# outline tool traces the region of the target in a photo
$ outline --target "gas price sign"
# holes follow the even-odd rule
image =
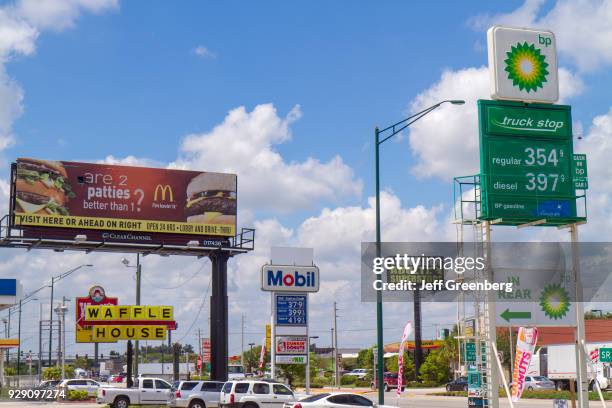
[[[303,294],[293,295],[275,294],[276,325],[281,326],[307,326],[307,295]]]
[[[501,219],[503,224],[516,224],[544,219],[549,223],[560,223],[576,220],[576,197],[573,176],[573,152],[571,114],[569,106],[563,105],[523,104],[525,103],[479,100],[479,109],[481,158],[482,219]]]

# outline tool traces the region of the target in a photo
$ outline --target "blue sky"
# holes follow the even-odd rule
[[[312,330],[328,333],[332,297],[337,300],[347,320],[356,319],[371,328],[374,306],[361,304],[358,295],[359,242],[373,238],[374,227],[369,199],[373,194],[373,128],[400,120],[414,110],[448,98],[467,99],[464,107],[447,106],[426,117],[410,133],[382,146],[382,184],[387,189],[384,238],[412,240],[449,240],[455,235],[449,220],[452,203],[452,176],[468,174],[478,167],[475,101],[488,95],[486,28],[494,23],[551,28],[558,35],[562,101],[573,105],[574,119],[585,138],[575,146],[589,155],[594,222],[585,227],[585,239],[610,239],[603,231],[612,230],[609,203],[612,198],[612,170],[607,166],[612,149],[612,117],[609,90],[612,86],[612,2],[591,0],[455,2],[275,1],[246,2],[158,1],[142,2],[110,0],[50,1],[44,10],[33,0],[0,2],[0,27],[7,27],[6,41],[0,43],[0,154],[4,165],[20,156],[70,160],[119,162],[165,166],[173,163],[200,170],[237,171],[239,179],[239,207],[244,225],[258,227],[258,251],[231,264],[231,333],[236,331],[240,315],[267,305],[257,287],[257,268],[267,259],[270,245],[313,245],[327,284],[312,309],[321,322]],[[27,291],[37,288],[50,277],[77,264],[91,262],[100,266],[92,276],[77,276],[57,293],[75,296],[69,287],[88,287],[95,279],[125,298],[131,297],[132,278],[114,257],[77,254],[60,257],[55,253],[7,251],[0,254],[0,275],[13,276],[20,269]],[[144,262],[151,286],[145,289],[146,302],[173,301],[186,328],[190,325],[208,283],[208,271],[199,274],[197,263],[180,259],[177,265],[149,257]],[[389,305],[388,326],[390,339],[398,338],[410,305]],[[373,343],[373,331],[365,335],[344,331],[340,343],[351,346],[364,346]],[[434,324],[450,324],[448,309],[432,309],[425,332],[432,336]],[[187,284],[194,271],[198,277],[187,293],[170,295],[154,285]],[[260,341],[265,315],[249,318],[249,341]],[[7,171],[3,171],[0,189],[5,195]],[[206,327],[206,309],[195,327]],[[232,353],[236,351],[236,337],[229,336]],[[240,141],[250,146],[247,153],[240,149]],[[548,236],[539,229],[536,238]]]
[[[293,140],[278,146],[278,150],[289,162],[311,156],[326,160],[338,153],[366,183],[365,192],[372,192],[372,128],[377,124],[384,126],[402,118],[412,98],[438,80],[442,70],[486,65],[485,34],[472,29],[467,22],[474,14],[511,11],[522,2],[488,2],[486,10],[477,2],[445,2],[434,7],[422,2],[272,2],[172,2],[154,1],[145,8],[134,2],[121,3],[120,8],[101,15],[84,14],[73,29],[43,34],[38,41],[36,55],[17,58],[8,65],[8,73],[19,81],[25,92],[25,114],[14,124],[18,142],[8,153],[13,157],[22,155],[41,156],[40,145],[46,146],[42,156],[53,158],[95,160],[110,154],[119,157],[130,155],[149,158],[163,163],[175,160],[180,139],[188,133],[206,131],[217,125],[230,109],[243,105],[250,109],[261,103],[273,103],[282,116],[298,103],[304,116],[292,126]],[[384,181],[404,199],[415,183],[409,172],[411,156],[405,141],[394,148],[384,146]],[[430,180],[418,183],[421,203],[430,204],[449,199],[450,190],[446,184]],[[215,56],[200,58],[192,50],[201,44]]]

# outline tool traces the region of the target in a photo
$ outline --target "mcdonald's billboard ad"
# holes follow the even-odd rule
[[[73,240],[76,234],[86,234],[89,240],[147,243],[167,242],[176,244],[206,237],[213,239],[224,239],[236,235],[237,193],[237,176],[232,174],[60,161],[19,158],[12,166],[12,186],[11,215],[13,226],[20,228],[29,236],[38,234],[42,238],[61,239],[61,235]]]

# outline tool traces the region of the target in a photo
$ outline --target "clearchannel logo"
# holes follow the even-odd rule
[[[262,268],[262,290],[266,291],[283,292],[318,292],[319,288],[319,269],[315,266],[272,265],[264,265]]]

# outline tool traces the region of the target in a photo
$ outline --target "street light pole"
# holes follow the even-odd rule
[[[53,318],[53,307],[54,289],[54,285],[55,277],[52,276],[51,283],[50,303],[50,307],[49,332],[48,357],[48,366],[51,367],[52,363],[52,342],[53,324],[52,326]]]
[[[413,123],[437,108],[442,104],[447,102],[456,105],[461,105],[466,102],[462,100],[444,100],[410,116],[382,130],[377,127],[374,128],[375,150],[375,177],[376,199],[376,256],[381,258],[381,226],[380,203],[380,173],[379,150],[380,145],[389,139],[406,129]],[[378,388],[378,401],[380,405],[384,404],[384,389],[382,385],[384,382],[384,367],[383,320],[382,292],[377,290],[377,307],[376,311],[377,321],[377,371],[376,375],[377,379],[376,383]],[[391,133],[387,135],[381,140],[381,134]]]
[[[141,299],[141,270],[140,255],[138,252],[137,254],[136,275],[136,305],[140,305]],[[138,368],[139,360],[139,341],[135,339],[134,350],[133,349],[134,357],[134,361],[135,361],[133,373],[134,377],[137,378],[139,374]],[[120,261],[127,267],[133,267],[127,258],[124,258]],[[168,345],[170,346],[170,340]],[[170,331],[167,332],[170,333]]]
[[[66,277],[80,269],[84,267],[93,267],[93,264],[82,264],[61,274],[57,276],[52,276],[50,288],[51,288],[50,299],[50,308],[49,331],[48,366],[51,367],[52,361],[52,344],[53,322],[53,313],[54,287],[54,283]]]

